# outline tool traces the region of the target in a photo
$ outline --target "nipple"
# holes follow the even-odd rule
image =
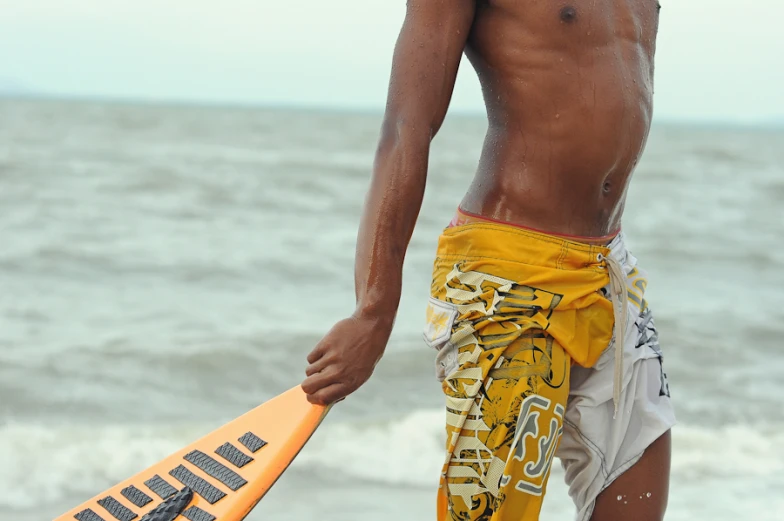
[[[567,23],[571,23],[575,21],[577,17],[577,12],[575,8],[571,6],[567,6],[562,8],[560,12],[560,17],[562,21]]]

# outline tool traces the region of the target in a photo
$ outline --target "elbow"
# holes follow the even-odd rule
[[[382,126],[380,140],[380,148],[390,148],[403,147],[407,149],[419,150],[423,148],[427,149],[434,136],[433,128],[423,119],[395,113],[387,113],[384,119]]]
[[[417,122],[405,121],[407,119],[387,116],[383,123],[376,153],[374,168],[375,174],[413,179],[425,178],[426,174],[431,139],[430,132],[422,130],[423,126]]]

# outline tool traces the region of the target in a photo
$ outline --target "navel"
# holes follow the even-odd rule
[[[611,191],[611,187],[612,189],[611,183],[608,181],[606,181],[603,185],[603,193],[605,194],[609,194]]]
[[[562,8],[560,12],[560,18],[563,22],[567,23],[571,23],[576,21],[577,16],[577,12],[575,8],[571,6],[567,6]]]

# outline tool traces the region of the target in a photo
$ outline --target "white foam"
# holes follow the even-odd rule
[[[21,423],[12,423],[0,427],[0,507],[23,509],[45,502],[85,499],[143,469],[205,434],[205,427],[112,425],[106,426],[49,426]],[[444,412],[439,410],[418,410],[398,420],[371,424],[326,422],[294,463],[294,468],[306,469],[318,466],[350,477],[401,486],[435,487],[444,457]],[[737,480],[780,476],[784,471],[784,425],[729,425],[716,429],[681,424],[674,431],[673,473],[677,480],[698,483],[702,478],[713,480],[727,477]],[[557,464],[553,473],[562,474]]]
[[[361,478],[400,485],[427,486],[436,486],[445,454],[443,445],[445,413],[441,411],[419,410],[397,421],[373,425],[327,424],[317,434],[295,462],[296,466],[318,465]]]
[[[85,500],[104,489],[144,469],[206,433],[193,428],[173,427],[156,428],[120,425],[108,426],[60,426],[52,427],[19,423],[11,423],[0,428],[0,506],[22,509],[31,507],[37,504],[54,502],[68,498],[81,497]]]
[[[784,470],[784,426],[729,425],[716,429],[684,425],[676,427],[673,432],[673,471],[697,478],[701,476],[722,477],[744,477],[780,475]]]
[[[423,410],[415,412],[396,422],[367,426],[354,426],[349,424],[327,425],[302,454],[298,464],[318,464],[360,477],[378,480],[394,484],[432,485],[439,472],[444,459],[444,412]],[[737,476],[747,477],[779,475],[784,472],[784,425],[775,426],[727,425],[716,429],[689,425],[678,425],[673,431],[673,455],[672,470],[686,478]]]

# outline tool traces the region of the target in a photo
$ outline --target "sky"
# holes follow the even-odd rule
[[[0,91],[70,97],[91,97],[157,101],[227,103],[383,110],[393,48],[405,11],[405,0],[24,0],[0,0]],[[780,0],[663,0],[656,66],[655,118],[673,121],[745,123],[784,122],[784,2]],[[454,112],[481,112],[483,108],[479,85],[467,61],[461,69],[451,107]]]

